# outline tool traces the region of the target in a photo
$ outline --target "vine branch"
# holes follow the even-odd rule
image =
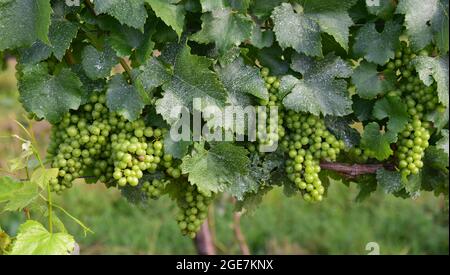
[[[242,213],[240,212],[235,212],[233,215],[233,225],[234,233],[235,237],[238,242],[242,255],[250,255],[250,251],[248,246],[244,235],[242,232],[240,224],[240,221]]]
[[[394,170],[394,165],[390,163],[384,164],[352,164],[334,163],[325,161],[320,164],[321,168],[325,170],[335,171],[349,178],[355,178],[362,175],[369,174],[375,174],[378,170],[383,168],[389,170]]]
[[[195,245],[197,249],[197,251],[199,255],[215,255],[216,253],[212,238],[211,233],[208,222],[208,218],[202,225],[194,240]]]

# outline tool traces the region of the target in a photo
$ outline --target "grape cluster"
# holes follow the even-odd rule
[[[437,84],[435,83],[429,86],[424,85],[411,62],[416,56],[428,56],[431,54],[426,50],[422,50],[417,54],[413,53],[406,43],[402,41],[401,48],[395,54],[396,59],[387,64],[387,70],[395,70],[399,77],[399,82],[398,89],[390,92],[388,95],[395,96],[400,96],[405,99],[408,106],[408,112],[413,118],[417,118],[424,122],[425,114],[437,110],[443,114],[445,111],[445,107],[439,103],[439,98],[437,94]]]
[[[137,186],[144,173],[146,170],[151,173],[156,171],[163,155],[163,143],[159,140],[163,134],[163,130],[150,127],[146,127],[144,121],[140,120],[125,123],[119,132],[111,136],[111,153],[114,169],[112,176],[117,182],[119,186],[125,186],[128,184],[132,186]]]
[[[179,168],[172,167],[173,159],[171,155],[164,154],[162,137],[165,133],[166,129],[148,127],[142,119],[131,122],[114,112],[110,112],[106,106],[106,98],[104,94],[95,94],[90,97],[89,102],[80,107],[78,111],[72,111],[64,116],[62,121],[52,128],[51,139],[47,157],[52,161],[52,166],[59,169],[58,178],[51,181],[51,189],[58,193],[71,186],[74,180],[81,177],[93,177],[104,183],[115,183],[120,186],[137,186],[144,173],[153,173],[159,169],[167,171],[168,175],[177,178],[181,176]]]
[[[267,134],[258,135],[258,143],[262,146],[271,146],[278,142],[281,138],[285,136],[285,130],[283,126],[283,121],[284,117],[283,106],[281,102],[282,98],[280,98],[279,94],[280,80],[273,76],[269,76],[270,72],[268,68],[264,68],[260,71],[265,81],[265,85],[269,92],[269,100],[260,100],[260,105],[268,107],[265,113],[259,114],[258,120],[266,120],[266,125],[258,125],[258,132],[265,133]],[[271,116],[270,115],[270,107],[277,106],[278,108],[278,117],[277,119]],[[252,151],[257,148],[248,148]]]
[[[398,89],[389,93],[392,96],[400,96],[405,100],[410,120],[403,131],[399,134],[398,147],[396,152],[396,156],[398,160],[398,167],[404,177],[414,174],[418,174],[423,165],[422,159],[424,155],[424,152],[429,145],[431,123],[426,120],[426,114],[437,110],[443,114],[445,111],[445,107],[439,103],[437,92],[437,84],[435,83],[427,87],[420,79],[418,75],[410,61],[417,56],[408,46],[406,43],[402,43],[401,49],[395,53],[396,60],[387,64],[388,69],[396,68],[399,76]],[[417,54],[420,56],[429,56],[428,50],[422,50]]]
[[[321,171],[320,164],[321,160],[335,161],[338,155],[345,147],[343,141],[340,141],[327,130],[323,119],[312,115],[288,111],[284,126],[289,130],[289,134],[283,139],[282,145],[288,153],[290,159],[286,163],[286,171],[290,180],[303,192],[303,196],[306,201],[321,201],[325,190],[319,177],[319,172]]]
[[[425,149],[428,148],[430,135],[427,129],[423,127],[421,121],[417,119],[413,119],[412,123],[408,123],[404,131],[400,135],[398,143],[397,157],[399,161],[398,166],[403,176],[407,176],[411,174],[418,174],[420,169],[423,167],[422,157],[423,158]]]
[[[183,186],[182,195],[178,201],[178,205],[180,212],[177,217],[177,221],[180,229],[183,235],[189,236],[190,238],[194,238],[200,227],[207,217],[208,208],[212,201],[212,198],[205,195],[198,191],[196,186],[186,184],[186,186]]]
[[[146,194],[148,198],[155,199],[156,199],[160,198],[164,191],[165,187],[170,181],[171,180],[165,179],[155,179],[151,180],[145,181],[142,184],[141,190]]]
[[[369,159],[374,158],[374,154],[371,150],[365,149],[358,147],[352,147],[347,150],[348,156],[351,159],[355,161],[353,162],[360,163],[365,163],[369,161]]]
[[[108,137],[112,129],[108,121],[111,119],[120,119],[113,113],[109,113],[105,105],[106,99],[104,95],[92,95],[88,103],[82,106],[79,111],[68,113],[62,118],[61,122],[52,128],[50,145],[49,145],[47,158],[52,161],[52,167],[59,169],[58,179],[54,179],[50,182],[52,190],[58,193],[72,186],[72,182],[79,177],[85,176],[89,173],[99,174],[107,168],[108,164],[108,154],[106,151],[108,146]]]

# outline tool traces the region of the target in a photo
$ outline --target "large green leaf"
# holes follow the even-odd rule
[[[391,149],[390,145],[397,140],[396,134],[392,132],[381,132],[380,127],[377,122],[372,122],[365,126],[363,134],[362,133],[361,144],[362,148],[366,149],[371,151],[377,160],[381,161],[386,159],[393,154],[393,150]]]
[[[428,191],[434,191],[436,195],[442,193],[448,196],[449,190],[449,158],[447,153],[442,149],[438,148],[434,146],[430,146],[425,152],[425,155],[423,159],[424,166],[421,173],[415,178],[413,180],[421,182],[421,189]]]
[[[4,206],[4,211],[19,211],[28,206],[39,196],[38,187],[36,183],[26,181],[26,182],[17,181],[9,177],[0,177],[0,203],[6,203]]]
[[[122,23],[140,30],[143,31],[145,22],[147,17],[147,12],[145,6],[145,0],[93,0],[96,13],[106,13],[116,18]]]
[[[347,11],[347,10],[355,4],[357,0],[318,0],[312,1],[304,0],[300,0],[305,15],[317,22],[320,27],[321,31],[329,34],[346,50],[348,50],[349,32],[349,28],[354,24]]]
[[[374,5],[367,5],[367,9],[370,14],[376,15],[376,16],[385,20],[390,19],[393,15],[395,11],[396,7],[396,1],[388,0],[376,0],[378,1],[373,1]]]
[[[354,53],[358,56],[364,57],[367,61],[382,65],[386,64],[390,59],[394,58],[395,52],[400,42],[399,37],[401,33],[402,26],[394,21],[387,21],[384,27],[384,30],[380,33],[377,31],[374,23],[367,23],[362,27],[358,31],[355,38],[355,42],[353,48]]]
[[[344,141],[345,145],[349,148],[359,145],[360,141],[360,136],[359,132],[355,129],[350,126],[355,123],[351,118],[347,117],[342,117],[326,116],[324,119],[326,127],[337,139]]]
[[[226,64],[222,66],[216,66],[216,70],[221,80],[225,87],[230,93],[235,94],[247,94],[252,95],[258,98],[268,100],[269,94],[264,82],[258,69],[244,64],[243,58],[236,58],[233,62]]]
[[[120,114],[128,120],[133,121],[139,118],[145,105],[139,91],[135,86],[128,83],[123,75],[119,74],[120,75],[116,75],[109,81],[107,91],[107,100],[106,104],[111,112],[116,112]]]
[[[139,76],[138,75],[138,80],[142,82],[144,89],[149,92],[158,87],[171,80],[172,74],[170,70],[163,62],[156,58],[152,56],[143,67]]]
[[[85,72],[87,76],[93,80],[104,78],[110,75],[112,70],[113,66],[117,64],[117,58],[115,53],[113,49],[107,45],[101,52],[92,46],[88,45],[83,49],[82,54],[82,65]]]
[[[53,53],[57,59],[61,61],[65,54],[67,49],[70,47],[72,40],[77,36],[79,25],[64,18],[53,17],[51,23],[49,33],[49,38],[51,46]]]
[[[248,16],[234,12],[229,8],[216,10],[210,13],[206,13],[202,15],[202,30],[192,35],[191,39],[199,43],[207,44],[210,43],[214,43],[218,49],[222,54],[234,46],[239,46],[244,41],[251,38],[253,22]]]
[[[38,221],[29,220],[20,226],[18,234],[11,250],[11,255],[70,255],[73,250],[74,250],[75,244],[74,238],[70,235],[66,233],[49,233]]]
[[[262,25],[256,24],[253,28],[251,37],[251,41],[252,45],[260,49],[264,48],[269,47],[273,44],[274,38],[274,34],[272,30],[263,30],[261,26]]]
[[[197,186],[200,192],[207,194],[216,193],[220,191],[224,191],[226,187],[233,183],[238,176],[246,175],[248,172],[248,166],[250,162],[247,156],[248,152],[244,148],[236,146],[227,142],[221,142],[212,146],[210,150],[206,150],[203,145],[198,143],[194,145],[195,150],[192,154],[184,157],[181,167],[183,174],[189,174],[188,177],[190,183]]]
[[[250,8],[251,13],[262,20],[267,19],[271,14],[274,8],[280,5],[283,1],[284,0],[258,0],[256,1],[252,1]]]
[[[413,49],[418,50],[425,48],[433,39],[443,53],[448,52],[449,48],[449,13],[448,15],[449,4],[448,0],[429,0],[425,1],[419,0],[400,0],[397,9],[397,13],[405,14],[405,21],[408,35],[409,35]]]
[[[32,65],[36,64],[50,57],[52,53],[52,50],[50,46],[44,43],[39,40],[37,40],[29,47],[21,48],[18,50],[19,54],[19,58],[18,61],[23,64],[27,64]]]
[[[390,91],[395,88],[396,79],[396,75],[392,72],[377,72],[377,65],[375,64],[364,61],[355,69],[352,78],[352,82],[356,87],[358,95],[362,98],[370,99],[374,98],[379,95]]]
[[[27,111],[35,113],[40,118],[44,118],[52,123],[56,123],[60,121],[63,115],[71,109],[78,109],[82,100],[83,91],[81,82],[77,76],[69,69],[65,68],[57,75],[49,75],[46,66],[42,64],[36,64],[38,65],[26,66],[23,68],[22,75],[19,80],[19,84],[20,98],[23,105]]]
[[[174,5],[170,3],[165,0],[145,0],[151,7],[157,16],[160,18],[177,33],[180,38],[184,29],[185,10],[182,5]]]
[[[376,102],[374,107],[373,112],[374,117],[380,120],[387,118],[389,118],[389,122],[387,124],[387,130],[396,133],[400,133],[408,122],[409,118],[407,107],[403,100],[398,97],[385,97]]]
[[[14,49],[23,46],[29,46],[34,42],[39,39],[45,43],[49,43],[48,35],[50,23],[51,9],[50,0],[4,0],[0,2],[0,32],[1,36],[0,43],[0,51],[7,49]]]
[[[274,22],[274,30],[278,43],[283,49],[291,47],[299,53],[303,53],[309,56],[322,56],[320,28],[316,21],[313,20],[302,14],[295,12],[291,4],[283,3],[280,6],[276,7],[272,14],[272,18]]]
[[[249,172],[250,173],[238,175],[235,181],[227,188],[227,192],[234,196],[239,202],[245,199],[249,193],[254,194],[258,192],[261,186],[270,184],[271,177],[273,172],[284,165],[284,155],[276,153],[271,154],[264,157],[261,156],[257,153],[255,153],[250,156],[251,163],[250,161]]]
[[[163,85],[164,92],[163,97],[156,102],[156,109],[170,125],[179,119],[171,115],[173,110],[181,107],[185,107],[193,111],[193,99],[199,99],[202,103],[202,108],[211,105],[220,107],[224,106],[227,100],[227,94],[222,84],[215,73],[209,69],[212,65],[212,60],[201,56],[191,55],[189,46],[185,45],[175,54],[173,75],[170,81]]]
[[[328,54],[324,59],[315,61],[307,57],[301,56],[295,60],[292,67],[295,68],[301,67],[300,71],[303,75],[303,79],[298,81],[293,88],[291,93],[284,98],[283,103],[286,108],[297,111],[308,112],[317,115],[324,114],[322,115],[344,116],[351,113],[351,102],[347,90],[347,81],[335,78],[345,78],[350,76],[352,71],[349,65],[339,57],[334,56],[334,54]],[[303,64],[298,67],[298,63]]]
[[[425,85],[430,86],[435,80],[437,83],[437,89],[439,100],[445,106],[449,106],[449,59],[448,55],[440,57],[425,57],[419,56],[412,60],[412,63],[415,67],[418,73],[420,78],[424,83]]]
[[[174,141],[168,132],[164,139],[164,148],[165,154],[169,154],[176,158],[181,159],[187,155],[189,147],[191,146],[193,142],[191,141],[184,141],[182,140],[178,141]]]
[[[50,179],[56,179],[58,176],[59,170],[56,168],[49,168],[49,169],[40,167],[42,168],[40,168],[36,169],[31,176],[30,181],[34,184],[38,185],[41,189],[45,189],[49,183]]]
[[[443,138],[439,139],[437,143],[436,142],[436,147],[442,150],[448,155],[449,155],[449,130],[446,129],[441,131],[442,137]]]
[[[264,48],[256,52],[256,56],[262,66],[264,66],[270,69],[270,74],[276,76],[283,75],[287,73],[289,69],[289,64],[283,57],[283,51],[278,45],[274,45],[269,48]]]
[[[377,182],[379,186],[381,186],[386,193],[391,194],[395,193],[403,189],[403,185],[402,176],[398,171],[389,171],[385,169],[379,169],[376,173]]]

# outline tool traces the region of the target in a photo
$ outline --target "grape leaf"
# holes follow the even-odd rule
[[[135,86],[128,84],[124,76],[120,74],[116,75],[109,81],[107,91],[107,100],[106,104],[111,112],[117,112],[130,121],[138,119],[145,105],[140,94],[138,90]]]
[[[269,48],[264,48],[256,52],[256,57],[262,65],[270,69],[270,73],[275,76],[282,75],[288,72],[289,68],[289,63],[283,58],[283,51],[278,45],[274,45]]]
[[[19,228],[18,234],[15,241],[12,246],[10,255],[69,255],[74,250],[75,244],[74,238],[70,235],[66,233],[50,233],[38,222],[33,220],[29,220],[22,224]]]
[[[362,148],[366,149],[371,151],[377,160],[381,161],[386,159],[393,154],[390,144],[396,141],[397,137],[395,133],[391,132],[380,132],[380,126],[375,122],[371,122],[365,126],[364,131],[361,138],[361,144]]]
[[[300,82],[298,78],[297,78],[292,75],[286,75],[280,78],[280,86],[278,92],[280,99],[282,99],[288,94],[292,91],[295,86],[296,85]]]
[[[24,64],[33,65],[38,63],[50,57],[52,53],[52,50],[50,46],[44,43],[39,40],[36,40],[30,47],[24,48],[19,49],[19,62]]]
[[[83,93],[82,88],[82,83],[76,75],[67,68],[62,69],[60,73],[56,75],[49,75],[46,66],[42,64],[25,66],[22,72],[22,75],[19,80],[19,88],[21,101],[28,112],[33,112],[40,118],[44,118],[51,123],[55,123],[59,122],[65,113],[72,109],[76,110],[80,105]]]
[[[262,20],[269,18],[274,8],[280,5],[283,1],[284,0],[258,0],[256,1],[252,1],[251,5],[250,6],[250,11],[253,15]]]
[[[170,72],[170,68],[166,67],[164,63],[157,58],[153,57],[148,60],[146,64],[142,67],[140,75],[138,76],[138,80],[142,82],[144,88],[147,92],[151,92],[154,89],[161,86],[165,83],[171,80],[172,72]]]
[[[273,187],[269,186],[265,186],[261,188],[256,192],[250,192],[245,194],[242,200],[239,200],[236,202],[235,211],[241,211],[245,210],[247,214],[248,213],[253,213],[262,202],[264,197],[267,193],[273,189]]]
[[[400,42],[399,37],[401,33],[402,26],[393,21],[387,21],[384,27],[384,29],[380,34],[376,29],[374,23],[367,23],[357,31],[353,48],[354,53],[358,56],[364,57],[367,61],[382,65],[386,64],[390,59],[394,58],[395,52]]]
[[[316,21],[320,27],[321,31],[330,34],[346,51],[348,50],[349,28],[354,24],[348,13],[347,10],[355,4],[357,0],[314,0],[316,1],[300,0],[303,10],[306,16]]]
[[[375,5],[367,5],[367,9],[369,13],[374,15],[382,19],[386,20],[391,19],[396,9],[396,2],[391,0],[377,0],[379,4]]]
[[[348,148],[351,148],[358,145],[360,142],[360,136],[359,132],[355,129],[350,126],[355,122],[349,117],[344,117],[326,116],[324,119],[326,127],[338,140],[342,140]]]
[[[237,94],[247,94],[252,95],[260,99],[269,100],[269,92],[265,86],[265,82],[262,78],[260,73],[258,69],[244,64],[243,58],[236,58],[233,62],[222,66],[216,66],[216,71],[218,75],[225,87],[230,93]]]
[[[261,158],[258,153],[255,153],[250,156],[249,174],[242,174],[238,175],[235,181],[228,187],[227,192],[234,196],[238,201],[242,201],[246,198],[248,193],[257,193],[262,186],[270,183],[272,177],[272,173],[278,168],[283,167],[284,163],[284,154],[278,151],[274,153]]]
[[[389,171],[385,169],[379,169],[376,173],[376,177],[378,185],[382,187],[386,194],[392,194],[397,192],[404,188],[403,184],[402,175],[397,171]]]
[[[24,208],[31,204],[39,195],[38,191],[38,187],[35,183],[26,181],[24,182],[17,181],[9,177],[0,177],[0,203],[5,203],[3,211],[20,211]]]
[[[65,54],[67,49],[70,47],[71,42],[76,36],[78,32],[78,25],[75,23],[69,21],[64,18],[60,18],[53,16],[51,20],[51,23],[48,36],[49,37],[50,45],[45,44],[39,40],[35,41],[30,47],[20,49],[20,61],[27,64],[36,64],[48,58],[53,53],[57,59],[61,61]]]
[[[194,144],[195,151],[190,155],[184,157],[181,166],[183,174],[189,174],[188,177],[190,183],[197,186],[200,192],[207,194],[216,193],[220,191],[224,191],[226,187],[233,183],[239,175],[244,175],[248,173],[248,166],[250,162],[247,156],[248,152],[244,148],[236,146],[227,142],[220,142],[212,146],[210,150],[206,150],[203,145],[198,143]]]
[[[47,168],[39,168],[35,170],[34,170],[31,176],[30,180],[33,184],[37,184],[41,189],[45,189],[49,183],[50,179],[55,179],[58,177],[59,169],[55,168],[45,169]]]
[[[202,30],[190,36],[192,40],[202,44],[215,43],[220,53],[224,53],[234,46],[239,46],[244,41],[250,38],[252,32],[253,22],[248,16],[233,12],[229,7],[225,9],[215,10],[210,13],[206,13],[202,15]]]
[[[408,122],[409,118],[407,107],[403,100],[398,97],[384,97],[376,102],[374,107],[373,112],[374,117],[380,120],[387,118],[389,118],[387,125],[387,130],[394,133],[398,133],[402,131]]]
[[[110,33],[108,37],[108,41],[111,46],[116,52],[118,56],[123,57],[131,55],[132,51],[140,47],[147,41],[150,39],[154,32],[154,30],[146,27],[144,33],[134,28],[130,27],[126,25],[122,25],[116,21],[111,19],[105,26]]]
[[[316,62],[308,63],[307,70],[303,74],[303,79],[298,82],[293,88],[291,93],[284,98],[283,103],[286,108],[297,111],[308,112],[317,115],[324,114],[322,115],[344,116],[351,113],[351,101],[347,92],[347,81],[340,79],[334,79],[338,77],[343,78],[351,76],[351,69],[349,65],[340,58],[331,53],[323,59]]]
[[[144,27],[147,17],[147,12],[144,4],[144,0],[93,0],[95,12],[99,14],[106,13],[114,17],[122,23],[140,30],[143,31]]]
[[[202,107],[212,105],[220,107],[224,106],[227,99],[226,91],[215,73],[209,69],[212,65],[212,60],[201,56],[191,55],[189,46],[185,45],[175,56],[173,76],[170,81],[163,85],[164,92],[163,97],[156,102],[156,109],[170,125],[178,120],[178,116],[174,117],[171,115],[173,110],[179,107],[186,107],[193,110],[193,100],[197,98],[202,101]],[[196,73],[191,73],[194,68]]]
[[[448,0],[429,0],[425,1],[417,0],[400,0],[397,9],[397,13],[405,14],[405,21],[408,35],[409,35],[412,47],[415,50],[419,50],[426,47],[433,39],[442,52],[448,52],[449,48],[449,26],[448,11],[449,5]]]
[[[355,199],[356,202],[361,202],[368,198],[372,193],[376,191],[377,187],[377,180],[375,176],[374,175],[366,174],[368,175],[363,175],[353,180],[357,184],[359,188],[359,192]]]
[[[249,8],[251,3],[254,0],[227,0],[229,1],[229,5],[234,9],[244,13],[247,12],[248,8]]]
[[[356,87],[358,95],[363,98],[370,99],[374,98],[381,94],[388,92],[395,88],[396,79],[396,75],[392,72],[377,72],[377,66],[378,65],[364,61],[354,70],[352,77],[352,82]]]
[[[71,66],[71,70],[77,75],[80,80],[81,81],[83,90],[82,95],[81,105],[82,105],[88,102],[91,93],[99,92],[103,92],[105,90],[106,84],[106,80],[102,78],[102,79],[93,80],[88,77],[85,72],[81,64],[75,64]]]
[[[448,156],[449,154],[449,130],[446,129],[441,131],[442,138],[438,140],[437,144],[436,142],[436,147],[443,150]]]
[[[445,106],[449,106],[449,58],[447,54],[446,56],[433,58],[434,57],[425,57],[419,56],[412,60],[412,63],[415,67],[418,73],[420,78],[425,85],[430,86],[435,80],[437,83],[437,91],[440,102]]]
[[[433,122],[433,126],[437,129],[437,132],[440,132],[443,128],[447,126],[449,121],[449,106],[448,106],[444,109],[438,108],[427,114],[426,115],[426,120]]]
[[[256,24],[253,28],[251,38],[250,38],[252,45],[260,49],[272,46],[274,39],[274,34],[272,30],[263,30],[261,26],[262,25]]]
[[[39,39],[47,44],[49,43],[48,35],[50,23],[51,11],[52,13],[50,2],[49,0],[5,0],[0,2],[0,31],[1,35],[0,44],[0,51],[7,49],[13,49],[24,46],[28,46],[30,45]]]
[[[424,166],[421,171],[419,179],[412,179],[415,180],[421,180],[421,189],[428,191],[434,191],[436,195],[442,193],[448,196],[449,184],[449,159],[447,154],[441,149],[434,146],[429,146],[425,152],[425,155],[423,159]]]
[[[352,97],[353,105],[352,103],[352,108],[356,117],[357,117],[359,121],[366,121],[372,118],[373,109],[374,105],[374,101],[373,100],[363,99],[358,96],[359,95],[355,95]]]
[[[200,2],[202,7],[202,11],[205,12],[211,12],[216,10],[223,9],[229,6],[227,2],[227,0],[200,0]]]
[[[192,141],[185,141],[181,140],[177,142],[176,142],[171,138],[169,133],[165,136],[164,141],[164,146],[165,154],[169,154],[176,158],[181,159],[185,156],[188,152],[189,147],[192,145]]]
[[[49,31],[49,38],[52,50],[54,55],[57,59],[61,61],[65,54],[67,49],[69,48],[72,41],[77,35],[78,31],[78,24],[67,20],[65,18],[53,17],[51,23]]]
[[[411,175],[408,177],[403,179],[404,190],[408,196],[413,197],[411,198],[416,198],[420,195],[420,191],[422,183],[423,178],[422,180],[423,174],[422,176],[423,171],[421,171],[417,174]]]
[[[184,27],[185,11],[182,5],[174,5],[170,3],[165,0],[145,0],[151,7],[157,16],[160,18],[177,33],[180,38]]]
[[[90,44],[83,49],[82,54],[82,66],[85,71],[87,76],[93,80],[104,78],[110,75],[113,66],[117,64],[117,58],[113,49],[109,46],[104,47],[103,51],[99,51]]]
[[[322,56],[320,30],[319,25],[313,20],[307,17],[303,14],[296,13],[291,4],[283,3],[281,5],[275,8],[271,16],[274,22],[274,27],[273,29],[280,46],[284,49],[291,47],[299,53],[303,53],[309,56]]]

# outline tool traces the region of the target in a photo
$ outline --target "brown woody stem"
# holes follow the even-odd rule
[[[344,175],[350,178],[354,178],[361,175],[370,174],[374,174],[378,170],[383,168],[389,170],[393,170],[395,167],[391,164],[344,164],[340,163],[322,162],[320,165],[322,169],[327,170],[334,171]]]
[[[217,253],[216,252],[208,222],[208,220],[205,220],[196,236],[194,240],[195,245],[197,249],[197,253],[200,255],[214,255]]]

